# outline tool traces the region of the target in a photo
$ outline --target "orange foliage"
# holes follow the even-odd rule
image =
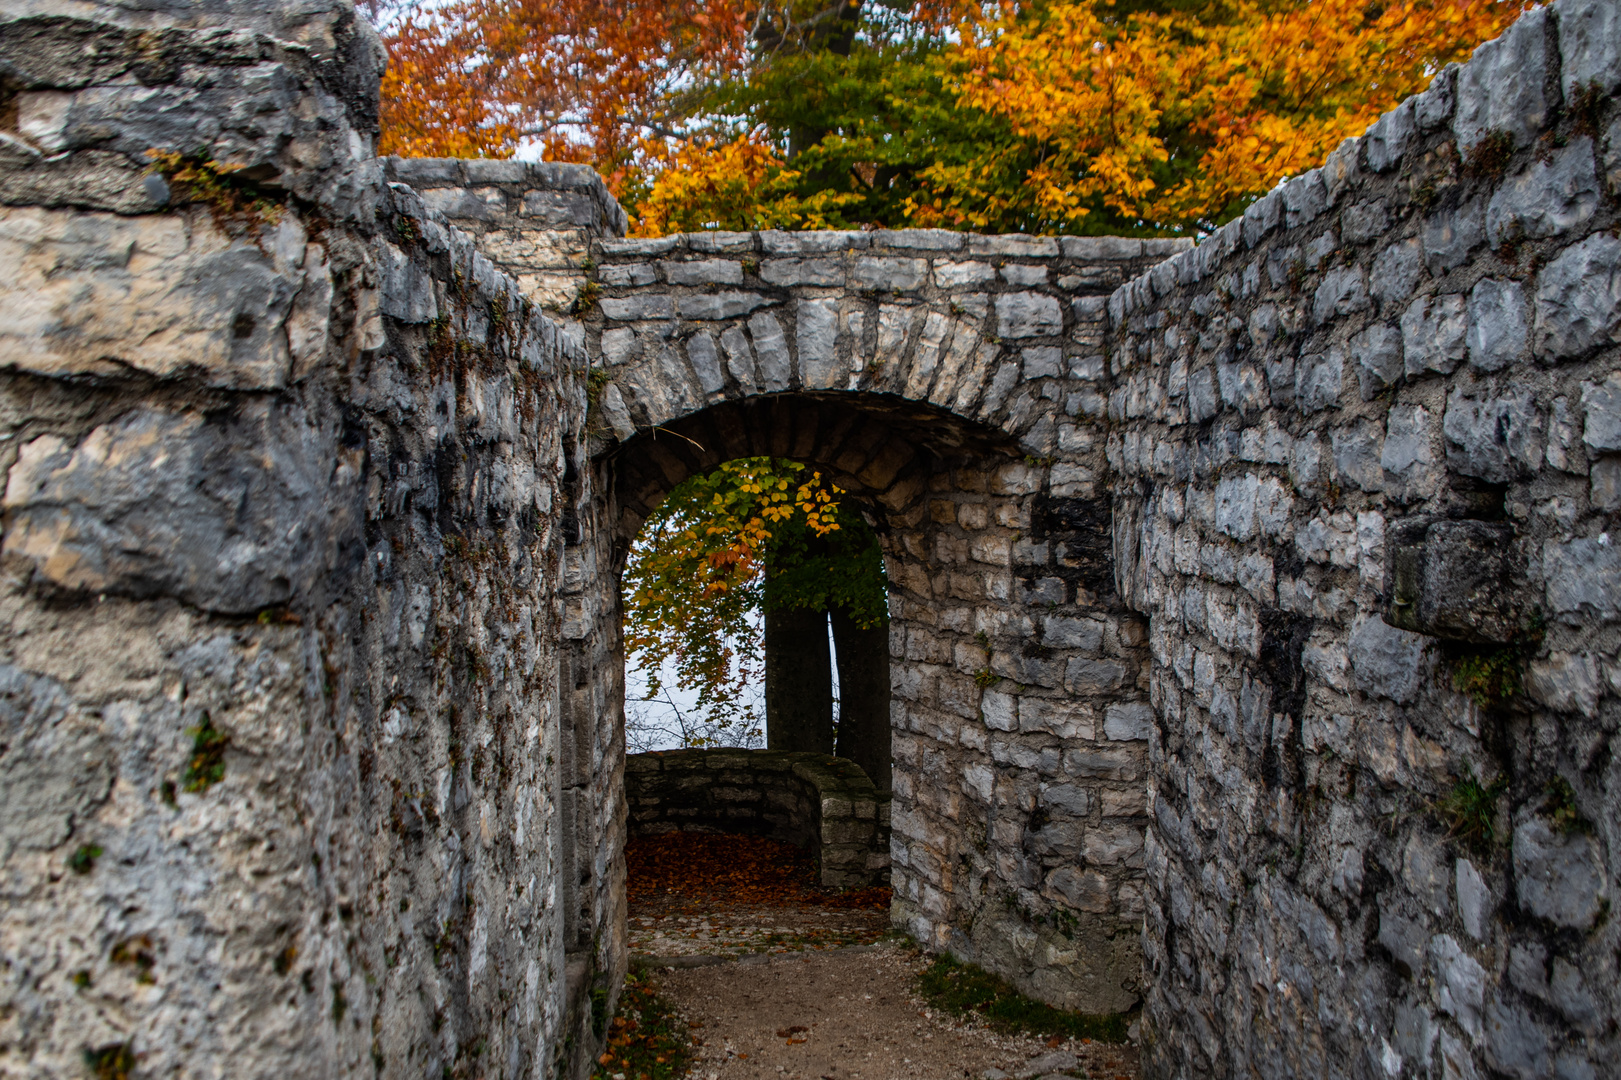
[[[1010,5],[996,21],[969,27],[961,54],[966,66],[957,84],[961,102],[1009,119],[1017,135],[1042,144],[1044,159],[1013,189],[988,160],[932,172],[931,182],[945,196],[917,201],[912,215],[919,224],[971,225],[991,209],[1024,199],[1073,223],[1100,206],[1154,223],[1210,222],[1230,216],[1283,177],[1314,167],[1343,139],[1357,134],[1407,96],[1423,89],[1444,64],[1466,58],[1476,45],[1498,35],[1531,4],[1526,0],[1397,0],[1383,7],[1360,0],[1229,0],[1218,22],[1210,12],[1117,16],[1108,0],[1061,0],[1026,18]]]
[[[440,6],[417,8],[386,34],[391,61],[383,92],[382,152],[429,156],[510,156],[524,138],[541,141],[548,160],[589,160],[606,174],[625,166],[644,136],[672,134],[683,119],[681,104],[689,88],[740,70],[745,58],[750,10],[741,0],[453,0]]]

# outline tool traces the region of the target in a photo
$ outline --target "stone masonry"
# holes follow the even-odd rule
[[[1149,618],[1152,700],[1145,1038],[1151,1076],[1597,1077],[1621,1070],[1617,897],[1621,771],[1615,757],[1621,552],[1615,545],[1621,461],[1621,258],[1616,197],[1621,175],[1621,7],[1567,0],[1534,12],[1309,172],[1258,201],[1238,220],[1112,295],[1108,429],[1118,576],[1129,605]],[[1526,665],[1519,692],[1488,694],[1469,675],[1492,661]],[[1492,837],[1473,836],[1464,796],[1472,790]]]
[[[894,728],[893,920],[921,942],[987,965],[1039,997],[1096,1013],[1128,1009],[1140,1000],[1144,788],[1148,723],[1146,628],[1119,600],[1109,566],[1109,515],[1100,424],[1106,405],[1103,322],[1108,291],[1185,243],[1104,238],[991,237],[909,229],[905,232],[704,234],[598,244],[599,307],[586,322],[587,344],[605,374],[594,431],[627,441],[614,452],[623,544],[675,481],[733,456],[774,453],[818,464],[861,503],[879,527],[889,569]]]
[[[474,245],[406,187],[387,184],[372,151],[381,45],[348,3],[236,4],[0,4],[0,305],[0,466],[6,470],[0,628],[0,1074],[10,1077],[125,1076],[547,1075],[590,1052],[589,984],[612,989],[623,967],[623,912],[606,886],[584,904],[588,929],[565,911],[560,860],[563,534],[580,487],[587,359]],[[146,151],[198,151],[258,184],[257,207],[181,203]],[[620,829],[574,838],[613,880]]]
[[[387,179],[410,185],[431,209],[441,212],[450,223],[474,238],[481,252],[517,281],[525,295],[548,312],[571,314],[586,280],[590,243],[596,239],[623,236],[629,222],[598,174],[588,166],[563,163],[532,163],[504,160],[407,159],[392,157],[382,161]]]
[[[736,833],[765,836],[813,851],[821,885],[831,888],[860,888],[889,883],[889,805],[860,767],[850,761],[821,754],[739,749],[691,749],[628,755],[624,764],[629,834],[654,835],[676,831]]]
[[[569,167],[378,160],[373,154],[381,49],[346,0],[0,0],[0,466],[6,470],[0,588],[0,1075],[57,1076],[104,1065],[132,1074],[584,1076],[624,965],[625,772],[618,576],[637,528],[675,483],[739,455],[785,455],[826,470],[880,531],[892,590],[895,924],[1060,1005],[1102,1012],[1139,1006],[1149,1076],[1588,1078],[1616,1075],[1620,675],[1621,228],[1621,11],[1612,0],[1556,0],[1201,243],[930,232],[712,233],[632,241],[600,183]],[[154,149],[225,162],[242,202],[196,202],[150,167]]]

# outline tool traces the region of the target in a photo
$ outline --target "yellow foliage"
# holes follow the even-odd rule
[[[1009,6],[994,20],[965,26],[957,91],[961,102],[1007,119],[1018,135],[1040,144],[1044,159],[1010,190],[990,154],[977,163],[930,169],[931,196],[916,199],[908,211],[919,225],[974,225],[1015,200],[1026,200],[1075,224],[1099,205],[1151,224],[1201,225],[1224,219],[1283,178],[1316,166],[1343,139],[1356,135],[1408,95],[1421,91],[1445,64],[1466,58],[1476,45],[1497,35],[1532,4],[1524,0],[1398,0],[1382,7],[1359,0],[1231,0],[1222,10],[1117,16],[1109,0],[1059,0],[1034,15]]]
[[[747,230],[768,229],[822,229],[834,227],[828,216],[859,197],[835,192],[821,192],[801,198],[792,189],[801,174],[788,169],[757,131],[727,142],[696,140],[681,145],[660,170],[648,196],[638,206],[634,235],[656,236],[707,229]],[[650,142],[643,147],[650,157],[660,152],[658,145]]]

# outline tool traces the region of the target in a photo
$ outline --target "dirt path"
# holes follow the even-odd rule
[[[931,960],[889,936],[887,889],[860,894],[830,894],[815,885],[814,868],[802,852],[755,838],[675,834],[653,838],[633,838],[629,847],[630,949],[635,963],[652,971],[665,999],[672,1002],[702,1041],[690,1078],[699,1080],[985,1080],[1086,1077],[1090,1080],[1137,1080],[1135,1047],[1002,1034],[933,1009],[918,995],[917,978]],[[616,1080],[623,1075],[609,1068],[601,1073]]]
[[[902,946],[887,944],[871,948],[758,957],[700,967],[662,971],[659,978],[666,996],[677,1004],[704,1042],[691,1076],[700,1080],[953,1080],[1002,1074],[1014,1077],[1068,1076],[1133,1080],[1137,1074],[1135,1049],[1094,1043],[1045,1043],[1032,1037],[1004,1035],[936,1013],[916,995],[916,976],[928,961]]]

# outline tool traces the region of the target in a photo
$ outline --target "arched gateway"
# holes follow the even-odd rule
[[[1046,1000],[1097,1011],[1141,1005],[1145,1069],[1155,1077],[1601,1077],[1619,1058],[1616,727],[1621,607],[1621,248],[1617,215],[1621,25],[1614,0],[1555,0],[1199,244],[908,231],[624,238],[624,214],[586,169],[507,162],[380,161],[372,156],[381,47],[346,0],[291,4],[31,2],[0,4],[0,458],[7,472],[0,621],[0,1073],[125,1075],[558,1076],[586,1068],[623,969],[623,755],[617,583],[626,545],[649,510],[681,479],[738,455],[790,456],[828,471],[875,521],[891,572],[894,918],[923,944],[977,960]],[[197,185],[152,150],[243,167]]]

